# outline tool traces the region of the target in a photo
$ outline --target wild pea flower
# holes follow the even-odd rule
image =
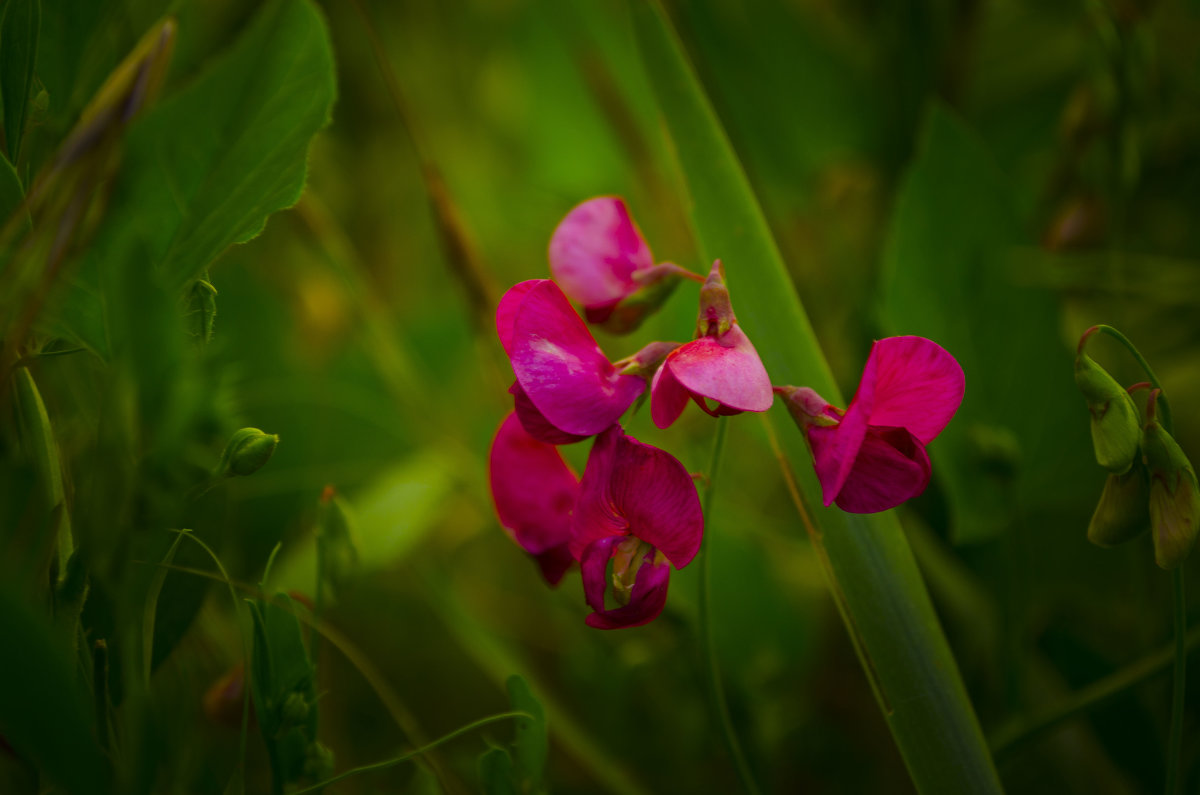
[[[699,550],[703,529],[703,516],[695,486],[683,465],[670,454],[628,436],[615,424],[597,438],[588,459],[572,519],[571,552],[580,562],[586,601],[594,611],[585,621],[594,628],[609,629],[642,625],[654,619],[665,606],[671,564],[680,569],[688,564]],[[612,596],[618,606],[607,609],[604,596],[609,589],[606,574],[610,560]]]
[[[617,197],[605,196],[588,200],[574,207],[559,224],[552,236],[548,253],[551,273],[566,295],[584,307],[584,314],[589,322],[603,325],[615,334],[633,331],[667,296],[679,277],[701,280],[699,276],[672,263],[655,264],[650,249],[631,217],[623,200]]]
[[[1083,334],[1078,344],[1074,375],[1076,383],[1087,401],[1091,418],[1090,426],[1096,460],[1100,465],[1116,474],[1125,474],[1136,459],[1140,442],[1141,432],[1137,408],[1127,391],[1111,375],[1083,351],[1087,341],[1099,328],[1094,326]]]
[[[942,430],[957,410],[964,396],[965,378],[955,358],[934,342],[920,337],[908,336],[879,339],[871,349],[856,395],[845,413],[834,407],[809,388],[777,387],[792,415],[807,437],[826,506],[835,503],[846,512],[871,513],[892,508],[924,492],[930,477],[930,464],[925,448]]]
[[[691,400],[712,416],[736,414],[745,411],[765,412],[773,403],[773,394],[769,377],[754,347],[736,322],[719,259],[714,264],[701,292],[699,316],[694,340],[676,349],[667,356],[651,383],[651,415],[656,426],[666,429],[677,419]],[[710,408],[705,400],[716,402],[715,408]]]
[[[551,280],[530,280],[515,285],[501,298],[496,317],[498,336],[510,359],[517,380],[512,389],[518,414],[527,431],[544,442],[560,444],[596,435],[613,424],[645,389],[646,379],[619,372],[604,354],[559,287]]]
[[[579,493],[579,482],[554,446],[535,439],[525,431],[515,413],[510,413],[500,425],[491,448],[489,460],[489,475],[492,494],[500,522],[513,540],[534,558],[547,582],[556,586],[574,560],[568,546],[571,529],[571,513]]]

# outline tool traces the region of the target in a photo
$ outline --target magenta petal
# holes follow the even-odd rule
[[[514,406],[515,412],[524,430],[537,440],[554,445],[571,444],[589,438],[584,435],[569,434],[557,428],[544,417],[521,388],[519,383],[514,382],[508,391],[514,396]]]
[[[553,551],[568,544],[571,530],[571,513],[580,491],[579,483],[554,446],[538,441],[525,432],[515,414],[509,414],[499,427],[490,452],[489,475],[492,494],[501,525],[520,546],[535,557],[550,555],[548,562],[539,561],[547,580],[553,585],[558,581],[550,576],[556,570],[553,560],[562,560],[563,550]],[[566,566],[557,570],[559,579]]]
[[[566,433],[585,436],[598,434],[618,419],[645,388],[644,378],[618,374],[556,284],[544,279],[531,287],[520,305],[513,325],[510,354],[517,380],[532,402],[551,424]]]
[[[855,513],[872,513],[889,509],[923,493],[930,479],[931,465],[923,444],[917,437],[904,428],[871,428],[860,448],[851,472],[836,498],[837,505],[845,511]]]
[[[734,324],[721,338],[701,337],[681,347],[672,353],[664,363],[683,387],[694,395],[711,399],[734,411],[766,411],[772,406],[773,394],[769,377],[753,345],[738,325]]]
[[[549,245],[550,271],[566,294],[586,307],[614,303],[638,288],[632,274],[653,266],[653,259],[649,248],[631,218],[623,201],[615,197],[599,197],[584,202],[572,209],[556,228]]]
[[[651,621],[661,613],[666,603],[669,582],[670,566],[665,562],[653,564],[653,551],[645,555],[644,562],[638,570],[630,601],[627,605],[609,610],[599,610],[587,616],[586,623],[595,629],[614,629],[632,627],[643,625]]]
[[[691,397],[690,393],[682,386],[664,363],[656,372],[651,383],[651,416],[654,423],[659,429],[666,429],[677,420],[686,407]]]
[[[853,402],[841,422],[833,426],[808,426],[807,432],[816,472],[823,491],[823,503],[827,506],[832,504],[847,480],[867,434],[866,411],[854,411],[855,406]]]
[[[605,593],[608,586],[607,569],[608,563],[612,556],[614,545],[624,540],[624,535],[614,535],[594,541],[587,546],[580,558],[580,567],[586,603],[596,612],[603,612],[605,608]]]
[[[871,425],[907,428],[925,445],[933,440],[952,418],[964,398],[965,378],[961,367],[950,353],[929,339],[913,336],[886,338],[875,343],[868,359],[868,371],[874,366],[875,377],[874,400],[868,420]]]
[[[571,549],[577,556],[592,541],[620,532],[626,532],[655,547],[677,568],[685,567],[698,552],[703,532],[703,518],[699,498],[691,478],[681,463],[668,453],[625,435],[618,425],[598,437],[590,455],[581,485],[580,499],[573,519]]]
[[[569,550],[568,544],[564,543],[551,548],[539,554],[533,556],[543,577],[550,585],[555,586],[559,584],[565,574],[575,561]]]
[[[520,304],[531,289],[539,283],[547,280],[528,280],[519,283],[510,288],[502,297],[497,307],[496,314],[496,328],[499,339],[506,353],[511,357],[511,342],[513,327]]]

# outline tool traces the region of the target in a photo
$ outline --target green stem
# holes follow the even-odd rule
[[[719,417],[708,472],[708,483],[704,497],[705,532],[701,542],[700,567],[699,618],[704,665],[711,706],[721,730],[723,743],[733,763],[743,790],[749,795],[756,795],[759,791],[732,725],[720,675],[711,616],[711,559],[708,535],[711,529],[712,506],[717,474],[725,440],[727,423],[725,417]]]
[[[1133,343],[1118,330],[1105,324],[1101,324],[1093,327],[1093,330],[1104,333],[1114,338],[1124,346],[1136,360],[1142,368],[1152,385],[1160,391],[1156,404],[1161,408],[1163,428],[1169,433],[1173,434],[1174,430],[1170,408],[1160,382],[1147,361]],[[1089,332],[1084,332],[1086,337]]]
[[[333,784],[352,776],[386,769],[425,753],[434,748],[480,727],[505,720],[519,718],[534,719],[528,712],[513,711],[482,718],[449,733],[423,746],[402,755],[384,761],[353,768],[333,777],[293,793],[292,795],[302,795],[319,791]]]
[[[1186,640],[1186,605],[1184,589],[1183,567],[1176,567],[1172,572],[1174,603],[1173,607],[1174,619],[1174,678],[1168,751],[1165,794],[1174,795],[1178,790],[1180,759],[1182,741],[1187,649]]]
[[[992,734],[989,743],[994,753],[999,757],[1070,719],[1099,707],[1130,689],[1142,684],[1165,671],[1176,658],[1177,642],[1170,644],[1110,675],[1091,684],[1067,696],[1058,704],[1026,721],[1011,723]],[[1184,645],[1187,650],[1200,645],[1200,625],[1186,632]]]

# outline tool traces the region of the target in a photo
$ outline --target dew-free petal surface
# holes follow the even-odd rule
[[[766,411],[772,405],[773,395],[770,379],[753,345],[736,323],[721,338],[703,337],[689,342],[672,353],[664,363],[683,387],[695,395],[716,401],[728,408],[740,411]]]
[[[584,202],[572,209],[556,228],[549,245],[550,272],[568,296],[586,306],[610,304],[638,289],[632,274],[653,266],[652,253],[631,218],[624,202],[617,197],[598,197]]]
[[[548,280],[542,280],[530,288],[521,302],[513,324],[510,353],[517,380],[528,397],[549,422],[566,433],[585,436],[598,434],[618,419],[645,388],[645,379],[617,373],[557,285]]]
[[[514,413],[510,413],[501,424],[493,441],[489,457],[489,477],[492,495],[501,525],[520,546],[535,557],[547,555],[546,561],[538,560],[546,579],[554,585],[558,582],[566,568],[557,564],[562,561],[571,534],[571,513],[580,492],[579,482],[554,446],[537,440],[527,433]]]
[[[661,365],[656,372],[651,383],[651,419],[659,429],[666,429],[678,419],[690,401],[691,395],[678,381],[667,367]]]
[[[660,614],[666,603],[669,581],[670,565],[664,561],[658,564],[653,563],[654,552],[647,552],[637,574],[629,603],[623,606],[611,609],[604,609],[602,589],[597,602],[595,596],[596,587],[605,588],[605,572],[615,539],[593,543],[585,552],[581,566],[585,573],[585,595],[594,612],[586,617],[586,624],[597,629],[614,629],[639,626],[650,622]],[[587,590],[590,581],[591,591]]]
[[[873,513],[889,509],[923,493],[930,479],[931,467],[925,448],[917,437],[904,428],[872,428],[866,435],[850,472],[835,500],[839,508],[852,513]]]
[[[931,442],[949,422],[961,404],[965,391],[965,378],[961,367],[952,355],[939,345],[921,336],[899,336],[877,341],[872,348],[864,374],[865,381],[867,372],[874,372],[874,400],[869,415],[869,424],[877,426],[902,427],[908,429],[924,444]]]
[[[514,382],[508,391],[514,396],[514,410],[525,431],[538,440],[553,445],[569,444],[584,440],[587,436],[566,433],[549,422],[528,397],[518,382]]]
[[[528,280],[516,284],[503,295],[498,304],[495,317],[497,334],[506,353],[511,357],[511,341],[516,315],[521,303],[530,290],[539,283],[547,280]]]

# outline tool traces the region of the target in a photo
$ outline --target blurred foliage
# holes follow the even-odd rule
[[[302,688],[315,734],[341,770],[385,760],[494,712],[543,708],[548,752],[518,722],[490,724],[407,763],[340,781],[335,792],[505,792],[539,778],[553,792],[706,792],[737,786],[706,705],[696,629],[698,572],[677,572],[665,614],[643,629],[593,632],[575,574],[552,592],[496,524],[485,479],[487,444],[509,405],[507,366],[485,306],[514,281],[545,276],[548,236],[569,207],[599,193],[625,196],[656,257],[700,270],[679,183],[621,6],[598,0],[459,0],[455,3],[6,0],[0,26],[1,129],[0,228],[0,549],[0,791],[262,793],[273,787],[263,711],[245,734],[205,712],[205,693],[259,644],[316,653]],[[963,362],[969,395],[947,435],[933,444],[934,485],[901,513],[986,732],[997,737],[1076,691],[1155,652],[1170,639],[1169,587],[1145,535],[1115,550],[1092,547],[1085,531],[1105,473],[1091,464],[1087,407],[1070,382],[1073,343],[1088,325],[1110,322],[1136,341],[1163,379],[1184,451],[1200,452],[1197,288],[1200,284],[1199,8],[1195,2],[910,0],[707,0],[667,4],[751,178],[840,384],[851,393],[872,338],[909,332],[934,337]],[[735,725],[763,787],[772,792],[909,792],[908,778],[830,599],[759,420],[732,418],[710,535],[715,631]],[[1009,792],[1127,793],[1161,790],[1170,680],[1161,674],[1122,691],[1084,715],[1003,749],[996,759]],[[158,98],[122,94],[133,115],[101,128],[95,148],[61,159],[106,80],[168,12],[177,30]],[[698,411],[660,432],[641,411],[627,429],[702,471],[714,428]],[[632,340],[596,335],[613,359],[692,327],[695,294],[680,288]],[[249,477],[211,481],[225,444],[244,425],[280,436],[271,461]],[[318,586],[318,534],[326,485],[336,487],[343,558],[334,587]],[[1197,687],[1189,695],[1183,760],[1188,792],[1197,786]],[[1089,349],[1124,384],[1143,379],[1117,345]],[[18,404],[18,370],[29,374],[45,407],[43,426]],[[287,683],[250,667],[264,704],[282,711]],[[17,41],[41,7],[32,77]],[[54,559],[55,533],[69,519],[77,563]],[[187,528],[217,554],[237,598],[204,548],[169,531]],[[62,473],[58,493],[45,481],[50,452]],[[586,445],[563,450],[581,472]],[[264,594],[255,586],[279,543]]]

